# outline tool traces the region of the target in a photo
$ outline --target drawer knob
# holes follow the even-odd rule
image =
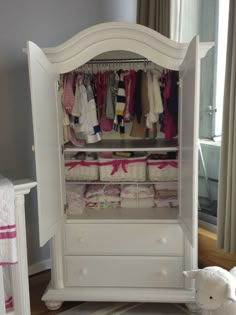
[[[157,241],[161,244],[166,244],[167,241],[166,238],[161,238]]]
[[[167,271],[165,270],[161,270],[160,273],[162,276],[166,276],[167,275]]]
[[[85,239],[81,237],[78,239],[78,242],[82,244],[85,243]]]
[[[80,274],[84,276],[87,275],[88,272],[86,268],[82,268],[84,269],[81,269]]]

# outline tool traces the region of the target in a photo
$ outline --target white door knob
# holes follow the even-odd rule
[[[80,244],[81,242],[81,244],[85,243],[85,239],[82,237],[81,236],[78,240]]]
[[[166,276],[167,275],[167,271],[165,270],[161,270],[160,273],[162,276]]]
[[[167,241],[166,238],[163,237],[161,238],[157,241],[161,244],[166,244]]]
[[[87,275],[88,272],[86,268],[82,268],[84,269],[81,269],[80,274],[84,276]]]

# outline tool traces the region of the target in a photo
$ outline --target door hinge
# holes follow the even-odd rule
[[[60,81],[59,80],[56,82],[57,90],[60,91],[62,86],[62,85]]]
[[[65,213],[68,208],[68,203],[67,203],[65,204],[64,205],[64,211]]]
[[[182,88],[182,81],[184,80],[180,79],[179,79],[177,83],[177,85],[180,87],[178,88]]]
[[[61,148],[61,153],[63,156],[64,152],[64,145],[62,143]]]
[[[207,114],[208,113],[210,115],[212,115],[217,112],[217,108],[213,108],[213,106],[208,106]]]

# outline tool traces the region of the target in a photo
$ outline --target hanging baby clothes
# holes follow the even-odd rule
[[[135,88],[136,80],[136,72],[133,70],[129,70],[131,71],[126,71],[124,74],[124,83],[125,87],[126,103],[124,117],[125,122],[129,122],[133,116],[134,115],[133,106],[133,101]]]
[[[147,74],[148,82],[148,94],[150,106],[150,110],[147,116],[146,124],[149,131],[150,136],[155,136],[156,128],[156,123],[158,122],[159,116],[163,111],[163,106],[160,89],[159,80],[159,74],[157,70],[152,70],[152,72],[148,72]]]
[[[73,107],[71,111],[71,115],[77,117],[81,116],[80,115],[81,108],[80,107],[80,97],[81,99],[79,84],[78,86],[78,82],[76,79],[75,90],[74,103]]]
[[[63,76],[63,88],[62,103],[68,115],[69,114],[70,114],[72,109],[74,105],[74,100],[73,85],[74,77],[72,73],[68,73]]]
[[[147,80],[147,76],[145,72],[142,72],[141,85],[141,110],[142,112],[140,121],[139,123],[136,114],[133,120],[133,123],[130,135],[133,137],[137,137],[144,138],[146,137],[146,117],[149,112],[149,105]]]
[[[178,93],[179,87],[178,85],[179,75],[177,71],[171,71],[171,85],[169,98],[167,100],[167,107],[169,112],[173,119],[177,127],[178,125]]]
[[[79,106],[80,110],[79,121],[79,126],[78,124],[79,129],[78,131],[86,135],[87,134],[92,134],[93,132],[93,128],[91,120],[88,114],[88,106],[87,91],[83,83],[83,75],[79,75],[77,79],[77,82],[79,90]]]
[[[115,104],[113,94],[113,89],[112,91],[114,84],[115,86],[115,76],[114,72],[109,72],[107,75],[107,80],[106,97],[106,118],[109,119],[114,120],[115,116]]]
[[[106,114],[106,95],[107,79],[107,75],[106,71],[105,73],[98,72],[94,77],[95,82],[95,86],[97,98],[97,107],[99,124],[102,131],[111,131],[112,129],[112,120],[107,119]]]
[[[94,96],[90,81],[88,81],[87,84],[87,90],[88,108],[88,114],[90,117],[93,128],[93,133],[92,135],[88,134],[86,139],[87,143],[94,143],[102,140],[100,127],[98,123],[97,114],[96,104],[94,98]]]
[[[122,134],[126,133],[125,132],[124,119],[124,113],[126,102],[125,90],[124,81],[124,75],[121,71],[120,73],[118,87],[117,98],[115,112],[114,126],[114,130],[118,132],[118,131]]]
[[[64,143],[67,143],[69,141],[70,137],[70,122],[68,114],[66,112],[64,107],[62,107],[63,124],[63,137]]]
[[[78,104],[79,112],[79,118],[78,131],[85,135],[87,144],[88,143],[94,143],[101,140],[100,129],[98,125],[96,109],[96,105],[94,100],[93,93],[89,80],[86,81],[87,87],[87,88],[84,86],[83,81],[83,77],[82,75],[78,75],[77,82],[79,90],[78,95],[78,100],[79,106]]]
[[[163,125],[161,129],[165,134],[165,139],[166,141],[170,141],[173,137],[177,136],[177,126],[168,108],[167,103],[168,99],[170,98],[171,92],[171,86],[172,82],[171,75],[171,71],[168,71],[167,76],[166,85],[163,93],[164,101],[164,120]]]
[[[134,106],[133,110],[134,112],[134,116],[137,117],[138,124],[139,123],[141,122],[142,112],[141,95],[141,89],[142,75],[143,71],[142,70],[138,70],[136,74],[136,84],[134,94],[134,98],[133,103],[134,101]]]

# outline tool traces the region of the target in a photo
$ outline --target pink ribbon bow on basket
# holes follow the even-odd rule
[[[105,162],[100,162],[99,164],[100,166],[111,165],[113,166],[113,169],[110,175],[114,175],[119,169],[121,165],[122,170],[126,173],[127,173],[126,165],[132,163],[146,162],[146,161],[145,157],[144,159],[131,160],[121,159]]]
[[[126,173],[127,173],[126,164],[128,164],[128,161],[126,160],[117,160],[113,161],[113,169],[111,173],[111,175],[114,175],[118,170],[121,165],[123,171]]]
[[[78,165],[84,166],[88,167],[94,165],[98,165],[98,162],[85,161],[81,160],[83,161],[73,161],[67,162],[65,163],[65,167],[68,167],[68,170],[70,170],[77,166]]]
[[[179,167],[178,166],[178,163],[174,161],[162,161],[160,162],[148,162],[149,165],[156,165],[159,169],[163,169],[165,167],[169,165],[175,168]]]

